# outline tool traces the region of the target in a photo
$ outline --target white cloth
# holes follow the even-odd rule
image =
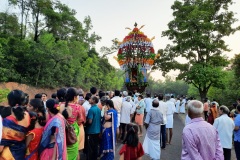
[[[185,108],[186,100],[184,98],[181,103],[180,109],[180,113],[185,113]]]
[[[130,123],[130,115],[133,114],[134,110],[133,112],[133,108],[130,102],[126,101],[124,101],[121,108],[121,114],[120,123],[124,123],[126,124]]]
[[[147,113],[148,112],[151,110],[152,106],[152,102],[153,100],[149,97],[147,98],[144,99],[144,100],[146,108],[145,107]]]
[[[176,111],[174,112],[179,113],[180,105],[180,100],[177,100],[175,104],[176,108]]]
[[[173,114],[169,115],[167,115],[167,121],[166,128],[173,128]]]
[[[231,149],[232,147],[232,138],[233,132],[235,125],[233,120],[226,115],[228,114],[224,114],[214,120],[214,122],[213,126],[217,129],[221,144],[222,147],[224,148]]]
[[[123,101],[121,97],[117,96],[113,97],[111,100],[113,101],[114,107],[117,111],[119,113],[120,113],[122,104]]]
[[[86,117],[87,117],[89,109],[91,108],[91,104],[86,100],[83,104],[82,106],[84,107],[85,111],[85,113]]]
[[[160,156],[161,152],[160,147],[160,141],[158,140],[152,140],[149,138],[148,138],[147,134],[146,134],[143,144],[143,149],[146,155],[150,156],[152,160],[153,159],[156,160],[160,160]]]
[[[118,120],[117,129],[120,125],[120,123],[121,115],[122,114],[118,113]]]
[[[169,98],[171,99],[169,100],[175,104],[176,102],[177,101],[173,98]]]
[[[168,108],[167,115],[169,115],[174,114],[174,113],[176,110],[174,103],[169,100],[169,101],[166,102],[167,108]]]
[[[191,119],[188,115],[188,113],[185,118],[185,125],[189,124],[191,121]]]
[[[159,102],[159,106],[158,107],[159,111],[163,114],[163,124],[161,125],[165,125],[167,122],[167,117],[166,117],[168,109],[166,102],[163,102],[162,100],[160,101]]]

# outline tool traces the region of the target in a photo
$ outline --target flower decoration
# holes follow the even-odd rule
[[[150,69],[153,64],[156,57],[155,51],[153,47],[152,40],[156,37],[151,38],[151,39],[146,36],[140,29],[144,27],[144,25],[139,28],[137,28],[137,24],[135,24],[135,26],[130,33],[126,36],[125,37],[122,42],[119,42],[119,48],[117,56],[117,60],[120,66],[124,71],[128,68],[137,67],[140,63],[143,68]],[[131,28],[127,28],[125,29],[129,29]]]
[[[55,104],[54,107],[55,108],[58,110],[60,110],[60,105],[59,104]]]

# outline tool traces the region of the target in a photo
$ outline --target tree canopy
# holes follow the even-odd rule
[[[202,99],[206,97],[207,93],[211,87],[222,87],[223,85],[222,79],[226,74],[223,68],[228,65],[227,57],[222,54],[230,50],[225,43],[223,38],[231,34],[240,29],[239,27],[234,28],[233,24],[238,20],[234,18],[234,13],[228,10],[229,6],[233,3],[232,0],[186,0],[182,1],[176,0],[172,6],[173,14],[174,19],[168,23],[168,30],[164,31],[161,35],[168,37],[172,42],[171,46],[169,43],[166,48],[158,51],[161,55],[157,62],[156,66],[162,70],[164,74],[173,69],[174,70],[179,69],[180,71],[178,78],[183,80],[197,88]]]

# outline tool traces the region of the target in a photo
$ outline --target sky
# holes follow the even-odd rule
[[[133,28],[136,21],[139,27],[145,24],[145,27],[141,29],[149,38],[156,37],[152,42],[154,46],[155,52],[159,49],[164,49],[167,44],[171,43],[167,37],[161,37],[162,32],[168,29],[167,24],[173,19],[171,6],[172,6],[175,0],[110,0],[59,0],[66,4],[71,8],[77,11],[76,18],[82,22],[85,16],[90,16],[91,18],[93,27],[92,31],[93,31],[98,35],[102,37],[101,41],[96,43],[96,48],[98,52],[102,46],[110,47],[112,44],[111,40],[117,38],[121,41],[130,31],[125,29],[126,27]],[[240,32],[236,32],[235,34],[225,38],[227,44],[232,51],[229,53],[225,53],[230,59],[236,54],[240,53],[240,46],[239,42]],[[233,0],[234,4],[229,9],[236,13],[235,18],[240,19],[240,0]],[[114,67],[119,68],[118,63],[112,58],[118,54],[116,53],[109,56],[109,61]],[[7,7],[6,0],[0,0],[0,12],[5,11]],[[156,71],[151,74],[154,79],[164,79],[161,75],[161,71]],[[168,75],[176,78],[178,72],[172,71]],[[236,25],[240,25],[240,21],[235,24]]]

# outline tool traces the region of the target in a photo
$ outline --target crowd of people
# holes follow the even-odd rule
[[[240,105],[235,105],[235,111],[230,112],[226,106],[220,106],[216,101],[210,102],[207,98],[203,103],[199,101],[183,96],[175,98],[171,95],[158,94],[153,97],[147,93],[145,97],[137,92],[134,93],[125,91],[121,92],[118,90],[111,92],[97,91],[97,88],[91,87],[88,93],[82,93],[84,91],[72,87],[68,88],[61,88],[48,99],[47,93],[42,93],[36,94],[34,98],[29,100],[28,94],[16,89],[11,91],[7,96],[8,102],[8,106],[0,106],[1,121],[0,126],[0,159],[9,160],[51,160],[55,159],[62,160],[80,160],[80,153],[84,154],[87,160],[113,160],[119,154],[120,160],[140,160],[144,154],[155,160],[160,159],[161,155],[161,150],[165,150],[167,144],[172,144],[174,114],[184,114],[187,110],[186,119],[186,125],[183,130],[182,141],[182,154],[181,159],[186,160],[201,160],[220,159],[231,160],[231,154],[232,142],[234,142],[237,160],[239,160],[240,144]],[[142,145],[138,138],[143,136],[143,130],[145,126],[146,134]],[[116,143],[122,143],[120,151],[116,154]]]

